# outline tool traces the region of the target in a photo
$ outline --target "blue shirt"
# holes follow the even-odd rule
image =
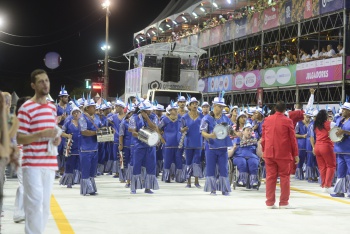
[[[180,119],[178,118],[174,121],[171,120],[167,117],[163,117],[158,127],[160,129],[165,132],[164,133],[163,136],[166,143],[164,144],[165,148],[178,148],[181,135],[180,131],[181,123]]]
[[[87,116],[83,113],[80,118],[79,120],[80,130],[83,131],[88,130],[92,131],[96,131],[98,130],[96,129],[101,127],[101,122],[99,116],[95,114],[93,120],[92,118]],[[97,151],[98,149],[97,136],[85,136],[81,135],[80,148],[82,152],[87,151]]]
[[[203,144],[202,141],[203,143],[202,137],[200,133],[200,126],[203,116],[200,112],[197,117],[194,121],[187,112],[181,119],[181,128],[188,127],[188,129],[184,142],[184,148],[191,149],[201,149]]]
[[[338,153],[339,154],[349,154],[350,156],[350,136],[346,134],[344,134],[342,141],[334,144],[334,152]],[[343,117],[337,119],[336,126],[346,131],[350,131],[350,120],[346,121],[345,122]]]
[[[79,124],[78,122],[78,126],[74,125],[72,121],[72,119],[70,119],[70,121],[65,122],[65,123],[62,127],[63,132],[64,132],[67,134],[72,134],[72,138],[73,142],[71,148],[71,154],[74,155],[78,155],[79,153],[80,129]]]
[[[220,119],[216,119],[210,115],[205,115],[202,120],[201,123],[200,131],[202,131],[206,132],[210,134],[213,132],[214,127],[218,124],[223,124],[227,125],[228,128],[232,128],[233,123],[231,121],[226,115],[221,115]],[[231,140],[229,134],[228,134],[225,139],[208,139],[209,149],[215,149],[231,147],[233,145]]]

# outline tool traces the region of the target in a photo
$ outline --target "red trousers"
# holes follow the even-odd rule
[[[288,205],[289,198],[290,194],[290,178],[291,164],[292,166],[291,160],[285,160],[265,158],[266,178],[266,205],[271,206],[275,204],[275,195],[277,179],[278,175],[280,178],[280,185],[281,193],[279,205],[282,206]]]
[[[332,186],[332,183],[336,168],[336,156],[334,152],[333,147],[332,145],[324,144],[316,144],[315,147],[315,153],[318,166],[322,183],[321,185],[324,189],[324,187],[328,188]]]

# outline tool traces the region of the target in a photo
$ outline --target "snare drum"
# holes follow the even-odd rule
[[[97,142],[113,142],[114,140],[114,135],[111,129],[111,127],[104,127],[100,129],[97,132]]]
[[[218,124],[214,127],[213,131],[215,134],[217,139],[221,140],[226,138],[229,134],[229,129],[227,124]]]
[[[141,128],[138,133],[138,139],[143,142],[150,146],[151,147],[157,145],[160,139],[160,138],[157,132],[149,128]]]
[[[338,136],[336,134],[337,131],[341,129],[342,128],[337,127],[333,127],[329,132],[329,137],[331,140],[331,141],[335,143],[340,142],[343,140],[344,135]]]

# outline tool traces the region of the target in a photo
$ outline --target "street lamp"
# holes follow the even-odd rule
[[[2,17],[0,17],[0,28],[4,23],[4,21]]]
[[[108,50],[110,50],[110,46],[108,45],[109,46],[104,45],[100,47],[102,48],[101,49],[104,51],[107,49]]]
[[[108,87],[109,83],[108,68],[108,54],[109,46],[108,47],[108,49],[104,49],[105,53],[104,72],[104,91],[102,96],[106,101],[108,97]],[[108,40],[109,34],[109,11],[110,1],[108,0],[104,0],[106,1],[102,4],[102,8],[105,9],[106,9],[106,34],[105,45],[108,45],[109,45]]]

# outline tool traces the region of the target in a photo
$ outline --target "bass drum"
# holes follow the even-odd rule
[[[222,124],[218,124],[214,127],[213,131],[215,134],[217,139],[221,140],[226,138],[229,134],[229,132],[228,125]]]
[[[152,147],[157,145],[160,139],[160,138],[157,132],[149,128],[143,128],[139,130],[138,135],[138,139],[143,142]]]
[[[338,136],[336,134],[337,131],[341,129],[342,128],[337,127],[333,127],[329,132],[329,137],[331,140],[331,141],[335,143],[340,142],[343,140],[344,135]]]

